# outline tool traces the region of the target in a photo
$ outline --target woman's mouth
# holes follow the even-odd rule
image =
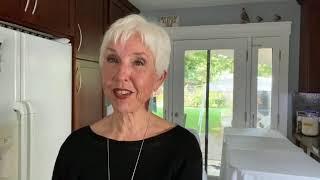
[[[124,99],[129,97],[133,92],[129,90],[125,89],[115,88],[114,90],[113,88],[113,93],[115,96],[116,97],[120,99]]]

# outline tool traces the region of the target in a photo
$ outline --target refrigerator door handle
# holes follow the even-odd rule
[[[0,39],[0,73],[2,70],[2,56],[1,51],[3,42],[1,38]]]
[[[28,118],[29,116],[27,108],[25,103],[23,102],[16,102],[13,107],[13,110],[19,114],[20,116],[19,122],[20,128],[20,133],[19,131],[20,138],[19,142],[20,146],[19,151],[19,159],[20,163],[19,172],[19,180],[28,180],[29,164],[28,159],[29,161],[29,156],[28,156],[30,152],[27,150],[29,149],[28,142],[29,138],[28,127]]]

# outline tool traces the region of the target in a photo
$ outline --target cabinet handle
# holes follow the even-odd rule
[[[80,70],[79,72],[79,68],[81,67],[77,66],[76,73],[77,76],[79,73],[79,85],[77,91],[76,89],[76,94],[79,94],[80,90],[82,86],[82,76]]]
[[[78,27],[80,36],[80,40],[79,45],[77,51],[81,51],[80,50],[82,44],[82,40],[83,36],[82,38],[82,32],[80,24],[78,24]]]
[[[37,8],[38,0],[35,0],[34,9],[33,7],[32,15],[34,15]]]
[[[29,5],[30,0],[27,0],[24,10],[26,13]]]

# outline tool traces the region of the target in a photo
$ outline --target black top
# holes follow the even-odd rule
[[[202,180],[202,157],[199,145],[194,135],[187,130],[178,125],[170,130],[159,135],[145,139],[139,162],[135,173],[134,180]],[[94,133],[88,125],[74,132],[66,139],[59,152],[54,168],[52,180],[108,180],[107,155],[107,138]],[[142,141],[118,141],[109,139],[110,157],[110,180],[130,180],[139,151],[140,146]]]

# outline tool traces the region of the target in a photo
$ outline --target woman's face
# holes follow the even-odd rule
[[[158,89],[163,82],[166,76],[166,72],[161,76],[157,75],[155,67],[155,60],[151,51],[141,42],[141,38],[137,35],[132,35],[126,42],[122,43],[120,41],[108,45],[103,56],[102,77],[104,93],[111,102],[115,111],[126,113],[135,112],[142,108],[145,109],[145,103],[151,96],[153,91]]]

